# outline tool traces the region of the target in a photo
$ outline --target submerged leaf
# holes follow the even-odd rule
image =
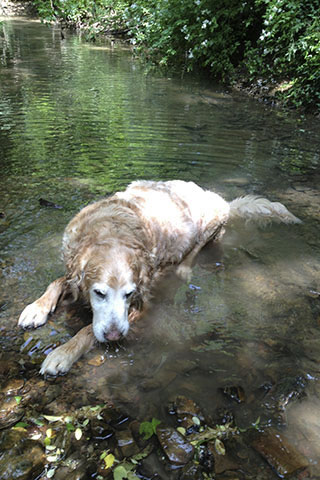
[[[201,423],[199,418],[195,416],[193,416],[192,419],[193,423],[197,426],[200,426]]]
[[[147,457],[151,452],[153,448],[154,447],[150,444],[148,444],[142,451],[132,457],[131,457],[130,461],[135,464],[139,462],[141,460]]]
[[[105,463],[105,467],[106,469],[111,468],[115,461],[115,456],[112,454],[108,454],[104,459]]]
[[[139,432],[140,434],[144,434],[144,440],[148,440],[152,435],[156,433],[156,429],[157,427],[161,422],[161,421],[153,417],[151,422],[142,422],[140,425]]]
[[[149,422],[142,422],[140,425],[139,432],[141,435],[144,434],[144,440],[147,440],[154,434],[152,424]]]
[[[55,470],[57,469],[53,468],[49,470],[48,470],[46,474],[47,478],[52,478],[54,476],[55,472]]]
[[[63,420],[62,419],[62,416],[55,416],[47,415],[43,415],[44,418],[50,422],[54,422]]]
[[[13,428],[25,428],[29,426],[27,423],[23,422],[19,422],[15,424]]]
[[[73,424],[71,423],[66,423],[66,427],[68,432],[76,431],[75,430],[75,428]]]
[[[113,472],[114,480],[120,480],[127,479],[128,477],[128,472],[123,465],[120,465],[116,467]]]
[[[215,448],[217,453],[221,455],[225,455],[226,452],[225,447],[222,441],[218,438],[216,438],[215,443]]]
[[[78,427],[75,431],[75,436],[76,440],[80,440],[82,436],[82,430]]]

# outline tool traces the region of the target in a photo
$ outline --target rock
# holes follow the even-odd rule
[[[17,399],[13,396],[8,396],[3,399],[0,404],[0,429],[8,428],[16,423],[23,417],[24,413],[24,408],[20,405],[18,403]]]
[[[227,451],[224,455],[219,454],[216,450],[214,443],[215,442],[208,442],[208,446],[207,447],[214,459],[214,471],[216,474],[220,474],[230,470],[236,470],[240,468],[239,464],[238,464],[235,460]]]
[[[125,431],[120,431],[116,432],[116,436],[117,444],[121,451],[122,455],[126,458],[130,457],[139,453],[139,448],[136,443],[132,435],[130,430],[123,430]]]
[[[229,424],[230,425],[234,425],[234,416],[233,412],[223,407],[219,407],[216,412],[216,419],[215,423],[218,425],[225,425]]]
[[[164,427],[158,426],[156,430],[157,436],[162,449],[170,463],[177,465],[184,465],[188,463],[192,458],[194,453],[194,447],[187,441],[183,435],[182,435],[173,428],[169,427]]]
[[[59,466],[56,471],[54,476],[54,480],[66,480],[64,479],[73,480],[84,480],[88,478],[87,463],[85,458],[79,458],[79,452],[75,452],[64,460],[63,465]]]
[[[27,480],[37,478],[43,469],[45,462],[45,456],[42,446],[37,442],[26,439],[26,433],[16,430],[11,431],[4,431],[0,436],[0,450],[1,454],[0,459],[0,476],[1,480]]]
[[[22,379],[16,378],[18,379],[12,379],[1,389],[1,393],[7,396],[8,395],[18,395],[18,394],[22,389],[24,385],[24,380]]]
[[[171,413],[175,413],[181,426],[187,430],[187,433],[191,433],[197,426],[196,430],[204,421],[204,417],[198,405],[192,400],[184,396],[177,396],[171,406],[170,404],[169,411]],[[200,420],[195,422],[195,418],[196,419]]]
[[[253,448],[263,456],[269,464],[277,473],[281,477],[288,475],[308,466],[308,460],[301,453],[296,450],[296,448],[289,443],[282,434],[273,429],[268,429],[257,437],[252,444]]]
[[[180,475],[179,480],[203,480],[204,476],[203,478],[202,470],[200,466],[193,463],[188,463],[188,464],[184,466],[182,470]]]
[[[162,389],[166,387],[177,377],[177,373],[174,371],[172,371],[171,367],[166,369],[163,368],[155,377],[143,380],[140,384],[140,388],[144,391],[150,391],[161,388]]]
[[[91,434],[93,439],[101,441],[106,440],[114,436],[114,431],[109,425],[104,422],[97,419],[92,419],[91,423],[90,424],[91,430]]]
[[[240,386],[227,386],[223,388],[222,387],[221,391],[224,395],[230,399],[235,401],[238,403],[243,403],[245,400],[245,394],[243,388]]]

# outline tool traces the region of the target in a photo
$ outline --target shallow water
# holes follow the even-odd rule
[[[288,438],[310,459],[314,476],[320,475],[319,425],[316,419],[319,401],[320,313],[320,208],[320,128],[319,121],[273,110],[240,95],[231,93],[203,78],[170,76],[148,70],[122,46],[103,41],[92,44],[71,33],[62,41],[59,29],[44,26],[36,21],[5,20],[0,29],[0,134],[1,182],[0,257],[1,273],[0,308],[3,352],[21,357],[21,362],[39,362],[52,346],[77,330],[87,319],[80,311],[59,309],[46,326],[33,332],[20,332],[15,324],[22,307],[37,298],[48,283],[64,272],[60,256],[60,243],[64,226],[81,207],[140,178],[162,180],[177,178],[194,181],[221,194],[228,200],[243,194],[254,193],[285,203],[292,212],[303,220],[303,224],[292,226],[273,225],[263,229],[241,224],[228,227],[220,247],[206,247],[199,257],[188,286],[171,276],[160,286],[150,311],[122,343],[107,349],[100,347],[81,360],[64,379],[65,402],[83,404],[94,401],[113,401],[138,418],[163,417],[170,399],[181,393],[198,402],[206,413],[213,416],[219,406],[234,411],[238,425],[246,428],[259,418],[262,425],[285,426]],[[238,404],[220,392],[225,386],[242,386],[246,401]],[[57,209],[39,206],[39,198],[50,200],[63,208]],[[284,418],[279,402],[288,400]],[[103,365],[95,366],[97,354],[103,357]]]

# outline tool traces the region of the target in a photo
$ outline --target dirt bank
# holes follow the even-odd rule
[[[0,0],[0,16],[35,16],[35,10],[33,5],[31,1],[20,1],[4,0]]]

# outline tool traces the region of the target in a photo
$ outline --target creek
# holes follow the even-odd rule
[[[179,394],[196,401],[208,417],[214,418],[218,409],[230,410],[242,429],[271,427],[283,431],[290,443],[308,458],[312,478],[320,478],[320,371],[319,367],[320,349],[320,120],[273,109],[222,87],[203,77],[171,75],[150,68],[134,57],[128,47],[102,39],[92,44],[69,31],[62,40],[59,27],[48,27],[35,20],[8,18],[0,26],[0,159],[1,163],[0,274],[1,360],[0,377],[2,388],[10,380],[33,381],[46,403],[38,408],[38,414],[72,410],[87,405],[110,403],[139,421],[154,418],[165,420],[169,402]],[[25,332],[17,328],[17,319],[24,306],[37,298],[51,281],[64,273],[59,249],[63,231],[70,218],[85,205],[121,189],[136,179],[165,180],[174,179],[191,180],[220,194],[228,200],[247,194],[261,195],[284,204],[304,222],[300,226],[271,225],[263,229],[253,225],[238,224],[228,227],[219,247],[205,247],[194,267],[191,283],[185,284],[170,275],[159,287],[150,310],[124,341],[114,346],[100,346],[79,361],[66,376],[42,381],[37,372],[45,354],[60,342],[64,342],[89,320],[90,312],[80,308],[59,308],[44,328]],[[278,477],[259,455],[245,452],[242,468],[248,478],[270,479]],[[176,471],[168,472],[157,478],[176,478]],[[51,208],[39,199],[47,200],[63,208]],[[16,421],[23,415],[18,411]]]

